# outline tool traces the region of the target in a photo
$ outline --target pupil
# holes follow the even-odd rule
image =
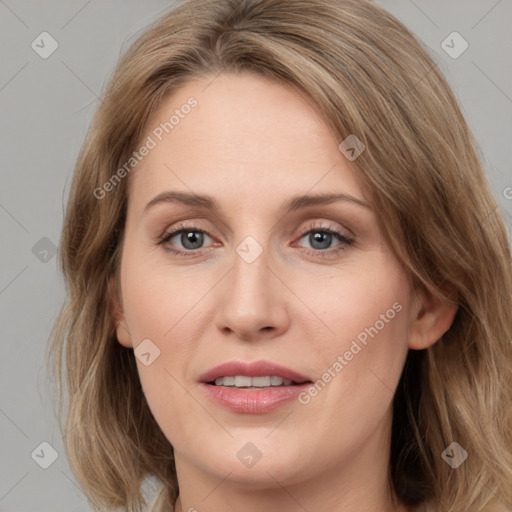
[[[181,241],[184,247],[190,249],[196,249],[201,245],[203,238],[203,234],[198,232],[186,232],[182,233]],[[196,244],[199,246],[197,247],[193,246],[191,247],[187,245],[192,242],[192,245]]]
[[[312,233],[310,236],[310,242],[313,248],[318,249],[324,249],[329,247],[331,241],[332,235],[329,233],[315,232],[317,233]],[[321,242],[323,241],[323,244],[321,243],[321,247],[315,247],[313,242]]]

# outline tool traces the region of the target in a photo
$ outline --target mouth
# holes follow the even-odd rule
[[[314,382],[308,377],[286,367],[265,361],[260,361],[249,363],[238,361],[232,361],[216,367],[201,376],[199,380],[208,396],[215,403],[238,413],[261,413],[268,412],[294,399],[306,388]]]
[[[231,361],[215,367],[201,376],[199,381],[210,385],[244,389],[256,389],[298,385],[312,382],[309,378],[289,368],[267,361],[246,362],[240,361]]]

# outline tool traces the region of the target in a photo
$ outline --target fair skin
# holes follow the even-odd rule
[[[404,271],[383,238],[374,212],[356,179],[356,167],[338,149],[339,140],[329,129],[312,102],[288,86],[255,75],[222,73],[219,77],[190,82],[166,98],[148,121],[143,140],[192,95],[199,103],[139,164],[131,179],[117,295],[113,307],[119,343],[135,349],[146,338],[159,348],[161,354],[147,367],[137,358],[140,379],[153,416],[174,448],[180,495],[175,510],[204,512],[233,511],[301,511],[388,512],[408,509],[394,506],[387,482],[392,399],[409,349],[428,348],[448,330],[455,313],[454,308],[423,292],[412,290]],[[228,360],[256,361],[264,359],[286,366],[317,381],[368,327],[377,325],[379,330],[325,387],[305,405],[296,399],[264,414],[247,414],[229,410],[212,401],[202,392],[199,375]],[[219,203],[221,211],[164,201],[145,208],[154,197],[169,190],[211,196]],[[356,198],[285,211],[282,204],[296,195],[338,193]],[[236,252],[238,245],[251,235],[264,251],[250,264]],[[263,456],[252,468],[243,464],[236,454],[250,441]],[[159,237],[184,224],[189,231],[158,245]],[[392,320],[375,324],[396,302],[402,307]],[[349,245],[324,230],[336,230],[355,241]],[[189,255],[175,255],[165,248],[193,253]]]

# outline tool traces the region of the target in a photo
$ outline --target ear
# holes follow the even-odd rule
[[[438,341],[449,329],[453,322],[458,309],[458,305],[438,295],[436,295],[424,289],[415,289],[413,293],[415,294],[413,311],[414,315],[412,322],[409,338],[409,348],[416,350],[426,349]]]
[[[128,348],[132,348],[133,346],[129,333],[124,313],[119,286],[116,277],[112,276],[109,280],[108,294],[109,296],[109,305],[110,311],[116,330],[117,339],[120,344]]]

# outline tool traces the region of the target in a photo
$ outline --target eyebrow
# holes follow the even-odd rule
[[[298,210],[302,208],[320,205],[331,204],[338,201],[349,202],[370,209],[372,208],[368,203],[348,194],[342,193],[330,193],[328,194],[320,194],[295,196],[283,203],[281,208],[290,212]],[[175,203],[207,209],[217,212],[221,210],[220,206],[216,200],[212,197],[207,195],[199,195],[187,192],[169,191],[158,194],[145,206],[144,213],[149,209],[154,206],[161,203]]]

